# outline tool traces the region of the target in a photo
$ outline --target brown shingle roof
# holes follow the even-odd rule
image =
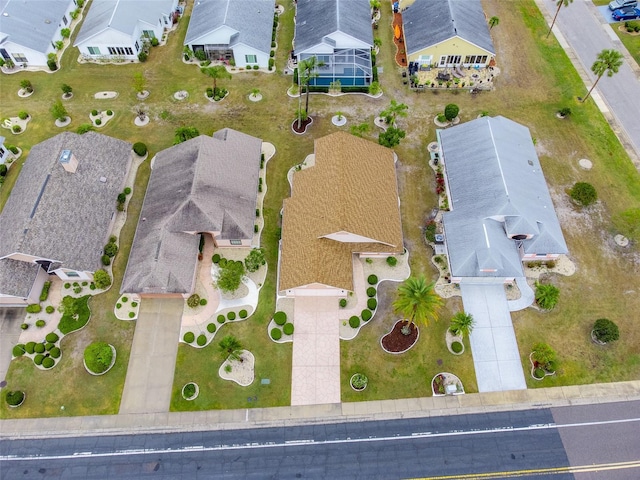
[[[315,283],[327,285],[347,290],[353,290],[352,265],[352,254],[369,252],[400,253],[404,250],[396,178],[394,155],[392,151],[386,148],[343,132],[338,132],[319,139],[315,141],[315,166],[294,173],[292,196],[284,201],[280,287],[281,291]],[[346,232],[373,240],[369,242],[344,243],[324,237],[337,232]]]

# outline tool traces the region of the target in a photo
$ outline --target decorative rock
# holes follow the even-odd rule
[[[428,151],[431,152],[436,153],[440,151],[439,143],[434,141],[434,142],[429,143],[428,147]]]
[[[138,116],[136,116],[134,120],[134,124],[139,127],[145,126],[149,123],[150,119],[149,116],[145,115],[143,119],[139,119],[141,118]]]
[[[143,100],[147,98],[150,94],[150,92],[146,90],[141,91],[143,92],[138,92],[136,95],[139,100]]]
[[[622,247],[625,247],[629,245],[629,239],[626,237],[620,234],[616,235],[615,234],[614,240],[616,244]]]
[[[110,99],[118,97],[118,93],[114,91],[102,91],[104,92],[99,92],[95,94],[94,93],[94,98],[97,99]]]
[[[589,160],[584,158],[579,160],[579,165],[582,169],[586,170],[590,170],[593,166],[592,162]]]

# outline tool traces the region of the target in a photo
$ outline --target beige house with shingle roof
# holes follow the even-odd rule
[[[392,150],[343,132],[338,132],[315,140],[315,166],[294,173],[291,197],[284,201],[279,281],[279,293],[288,296],[315,295],[344,295],[353,290],[353,254],[362,257],[385,256],[404,252],[395,166],[396,157]]]

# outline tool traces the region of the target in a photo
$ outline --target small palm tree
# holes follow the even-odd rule
[[[217,79],[228,79],[232,78],[231,74],[227,71],[225,66],[221,65],[216,65],[218,66],[206,67],[201,68],[201,72],[213,79],[213,89],[215,94],[217,87]]]
[[[437,294],[434,289],[434,282],[427,284],[425,276],[408,278],[398,289],[397,299],[393,303],[393,308],[395,313],[402,315],[407,324],[403,326],[402,333],[406,335],[410,334],[412,325],[417,322],[427,327],[430,320],[437,321],[438,317],[438,311],[442,304],[442,300]]]
[[[380,116],[384,118],[387,124],[393,126],[397,117],[406,117],[407,115],[408,105],[403,103],[399,103],[395,100],[391,100],[389,107],[381,112]]]
[[[475,324],[475,321],[472,315],[464,312],[459,312],[451,319],[451,325],[450,330],[454,335],[462,337],[471,333]]]
[[[325,63],[318,60],[316,56],[311,56],[299,62],[298,67],[299,77],[299,84],[305,86],[306,97],[304,110],[308,115],[309,109],[309,85],[311,80],[319,76],[317,68],[325,65]],[[301,117],[299,114],[298,119],[298,128],[301,128]],[[299,106],[300,104],[301,98],[299,98]]]
[[[251,96],[255,98],[256,97],[260,94],[260,89],[256,88],[253,88],[251,91]]]
[[[493,16],[489,19],[488,23],[490,27],[490,31],[495,25],[496,27],[499,23],[500,22],[499,17],[495,16]]]
[[[559,299],[559,288],[552,284],[542,284],[536,281],[535,299],[537,303],[542,309],[549,310],[553,309],[556,305]]]
[[[599,81],[606,72],[608,77],[610,77],[617,73],[620,67],[623,63],[623,55],[618,51],[611,49],[605,49],[600,52],[591,68],[592,72],[597,75],[597,79],[589,91],[587,95],[581,102],[583,102],[589,97]]]
[[[241,344],[239,340],[235,337],[231,335],[227,335],[219,343],[219,347],[221,355],[225,360],[236,360],[243,361],[241,354],[243,349]]]
[[[573,1],[574,0],[556,0],[557,9],[555,14],[551,25],[547,34],[546,38],[548,38],[551,32],[556,20],[562,6],[568,7]]]

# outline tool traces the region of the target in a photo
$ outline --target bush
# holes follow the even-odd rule
[[[110,242],[105,245],[103,252],[106,255],[112,258],[116,255],[118,250],[118,246],[114,242]]]
[[[257,70],[259,69],[259,65],[253,65],[253,70]]]
[[[272,339],[275,340],[280,340],[282,336],[282,331],[278,328],[273,328],[270,333]]]
[[[29,114],[25,111],[20,111],[18,114],[19,119],[24,120],[26,120],[29,116]]]
[[[100,289],[105,289],[111,285],[111,278],[107,272],[103,269],[98,269],[94,274],[94,282],[96,287]]]
[[[27,330],[29,328],[29,324],[25,323],[22,323],[21,325],[21,329],[23,330]]]
[[[244,264],[248,272],[254,272],[258,270],[262,266],[266,264],[264,249],[260,248],[253,248],[249,253],[245,259]],[[256,213],[259,214],[259,210],[256,210]]]
[[[127,195],[131,194],[132,190],[130,187],[125,187],[123,191],[124,194]]]
[[[34,349],[34,353],[44,353],[46,349],[44,343],[36,343]]]
[[[283,330],[284,334],[288,335],[292,335],[294,331],[294,325],[291,323],[287,323],[283,326]]]
[[[231,321],[235,320],[236,318],[236,313],[232,311],[227,313],[227,319]]]
[[[19,133],[23,130],[22,129],[19,125],[13,125],[12,127],[12,131],[15,133]]]
[[[601,342],[607,343],[612,342],[618,340],[619,336],[619,329],[617,325],[610,320],[605,318],[601,318],[596,321],[593,328],[593,333],[597,340]]]
[[[76,131],[78,134],[82,134],[86,133],[90,131],[94,131],[95,130],[92,124],[86,123],[85,124],[81,124]]]
[[[226,261],[224,266],[222,260],[219,263],[220,270],[216,284],[219,289],[224,292],[233,292],[237,290],[245,273],[245,266],[243,262],[239,261]]]
[[[459,342],[457,341],[453,341],[451,345],[451,348],[454,353],[461,353],[463,349],[463,345]]]
[[[274,320],[276,324],[281,326],[285,324],[287,319],[287,316],[285,312],[279,311],[274,314],[273,319]]]
[[[389,266],[394,267],[397,265],[397,258],[392,256],[388,256],[390,257],[387,257],[386,261]]]
[[[208,302],[207,303],[207,299],[203,298],[201,298],[199,303],[201,306],[205,306]]]
[[[20,391],[8,391],[6,394],[5,398],[8,405],[13,406],[17,406],[21,404],[24,400],[25,394],[24,396],[24,392]]]
[[[47,64],[50,70],[52,71],[56,71],[58,68],[57,63],[55,59],[48,59],[47,62]]]
[[[93,116],[97,116],[98,115],[98,111],[95,109],[94,108],[91,112],[92,117]]]
[[[128,316],[133,319],[135,317],[135,313],[133,312],[129,312]]]
[[[576,182],[569,193],[572,199],[582,206],[587,206],[592,204],[596,202],[597,198],[597,193],[595,189],[591,184],[584,182]]]
[[[148,58],[148,54],[147,53],[143,51],[138,54],[138,58],[141,63],[145,63]]]
[[[74,287],[73,291],[77,294],[81,293],[82,289],[79,285],[78,287]]]
[[[369,287],[366,292],[368,297],[375,297],[376,293],[376,289],[373,287]]]
[[[192,294],[187,300],[187,304],[190,308],[194,308],[198,306],[200,303],[200,298],[198,294]]]
[[[534,377],[538,379],[540,379],[544,378],[545,374],[545,370],[543,368],[537,367],[539,368],[535,368],[534,373]]]
[[[368,276],[367,281],[370,285],[376,285],[378,282],[378,278],[377,276],[372,274]]]
[[[113,360],[113,352],[111,346],[105,342],[94,342],[87,347],[84,352],[84,361],[87,367],[91,372],[99,374],[105,372],[110,367]]]
[[[217,319],[218,323],[222,324],[225,323],[226,319],[227,318],[223,315],[221,314],[217,316]]]
[[[367,306],[369,310],[375,310],[377,306],[377,300],[374,298],[369,298],[367,301]]]
[[[372,313],[371,310],[366,309],[361,312],[361,317],[364,322],[365,322],[369,321],[372,317]]]
[[[40,296],[40,301],[46,301],[48,297],[49,292],[51,285],[51,283],[52,282],[48,281],[43,284],[43,287]]]
[[[49,357],[45,357],[42,362],[42,366],[47,369],[52,368],[55,364],[55,362],[53,358]]]
[[[41,310],[41,306],[38,304],[31,304],[26,307],[26,312],[29,313],[39,313]]]
[[[36,343],[32,341],[25,344],[25,349],[26,353],[31,354],[33,354],[35,351],[35,347]]]
[[[53,347],[49,352],[51,357],[55,359],[59,358],[61,354],[61,352],[60,348],[56,347]]]
[[[275,62],[273,58],[270,58],[268,61],[268,66],[269,70],[272,70],[274,68],[275,64]]]
[[[47,342],[54,343],[58,341],[59,340],[59,336],[54,332],[49,332],[51,333],[47,334],[45,338]]]
[[[339,300],[339,305],[341,308],[345,308],[347,305],[347,300],[344,298],[343,298]]]
[[[549,310],[553,309],[556,305],[559,299],[559,295],[560,291],[555,285],[551,284],[544,284],[536,283],[535,298],[538,305],[541,308],[545,310]]]
[[[188,399],[192,398],[195,395],[196,391],[196,387],[194,383],[187,383],[183,388],[182,392],[184,397]]]
[[[217,253],[212,256],[212,261],[214,264],[218,264],[219,263],[221,258],[219,254],[218,255]]]
[[[118,302],[117,304],[116,302],[116,308],[119,309],[122,307],[122,304]]]
[[[360,318],[357,316],[351,316],[349,320],[349,325],[353,328],[358,328],[360,325]]]
[[[189,343],[189,344],[194,342],[193,341],[195,340],[195,334],[192,332],[186,332],[183,337],[184,342]]]
[[[66,335],[67,334],[80,329],[86,325],[90,317],[90,311],[88,305],[89,294],[78,298],[66,296],[62,299],[62,310],[63,314],[58,327],[61,332]]]
[[[455,119],[458,115],[459,111],[459,107],[457,105],[453,104],[449,104],[445,106],[444,113],[445,117],[447,121],[451,121]]]
[[[107,255],[105,254],[101,256],[101,262],[103,265],[104,266],[109,266],[111,262],[111,258]]]
[[[159,45],[159,40],[155,37],[154,36],[151,40],[151,45],[154,46],[154,47]]]
[[[214,333],[216,330],[216,325],[213,323],[209,323],[207,326],[207,331],[210,333]]]
[[[41,328],[45,326],[46,324],[46,322],[44,320],[40,319],[35,322],[36,327]]]
[[[243,309],[241,310],[240,310],[238,314],[241,319],[243,319],[247,318],[248,314],[247,310]]]
[[[200,346],[204,346],[206,343],[207,339],[205,335],[203,334],[202,334],[197,337],[197,345]]]
[[[54,349],[55,345],[54,343],[46,343],[45,345],[45,349],[48,353],[53,347]]]
[[[40,366],[42,363],[45,357],[43,354],[38,354],[34,357],[34,361],[33,359],[35,365]]]
[[[19,357],[25,354],[25,345],[21,344],[18,344],[13,347],[12,354],[15,357]]]
[[[0,177],[4,177],[6,176],[8,172],[8,168],[6,164],[0,164]]]
[[[147,153],[147,147],[144,143],[140,142],[137,142],[133,144],[133,149],[134,153],[140,157],[144,157]]]

